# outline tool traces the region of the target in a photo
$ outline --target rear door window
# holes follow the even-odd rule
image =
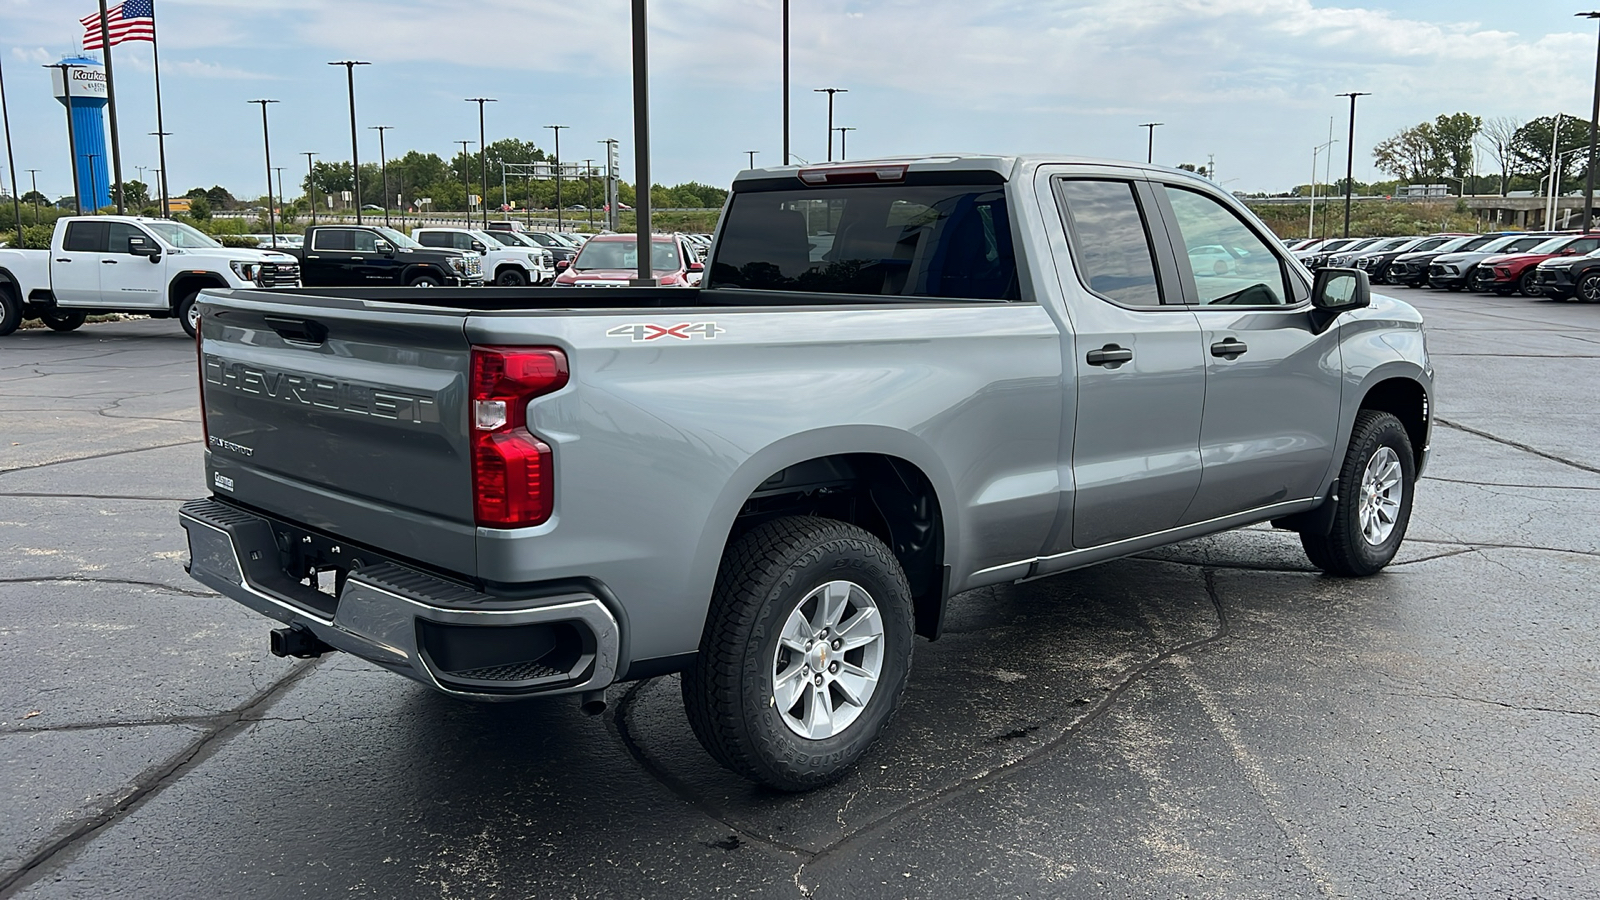
[[[735,193],[707,280],[707,287],[911,297],[996,300],[1018,300],[1021,292],[1003,185],[937,185],[893,184],[746,191]]]
[[[107,252],[108,242],[108,223],[78,221],[69,223],[64,240],[63,250],[71,252]]]
[[[314,249],[328,251],[350,251],[354,249],[353,237],[356,232],[352,229],[343,229],[326,228],[318,230],[315,234]]]
[[[1060,190],[1064,199],[1072,252],[1082,282],[1091,292],[1120,304],[1141,307],[1162,306],[1163,296],[1157,274],[1149,229],[1131,182],[1067,179],[1060,182]]]
[[[443,247],[447,248],[451,246],[450,237],[448,234],[437,232],[423,232],[418,235],[418,240],[423,246],[430,247]]]

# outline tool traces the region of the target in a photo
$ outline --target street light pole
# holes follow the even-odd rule
[[[486,197],[488,189],[487,176],[487,148],[485,136],[484,111],[486,102],[498,102],[493,98],[483,98],[466,98],[466,102],[476,102],[479,108],[480,130],[480,180],[485,197],[485,201],[480,201],[483,228],[487,231],[487,206]]]
[[[632,286],[656,286],[652,264],[651,190],[652,184],[650,173],[647,0],[632,0],[632,52],[636,186],[636,235],[637,277],[629,281]]]
[[[149,136],[157,136],[161,167],[152,169],[157,175],[157,187],[161,194],[162,218],[171,218],[168,180],[164,150],[164,138],[173,134],[160,129],[163,127],[158,123],[158,131],[149,133]],[[159,105],[158,101],[158,121],[160,117]]]
[[[749,162],[748,169],[755,169],[755,157],[759,151],[753,150],[744,151],[749,156]]]
[[[843,161],[847,159],[846,144],[846,140],[847,132],[857,130],[855,127],[839,127],[834,130],[840,133],[840,160]]]
[[[3,66],[0,66],[0,114],[4,120],[4,131],[6,143],[8,168],[10,174],[11,190],[17,234],[17,244],[19,248],[26,246],[23,237],[23,226],[20,214],[20,200],[18,196],[12,139],[9,124],[9,107],[6,101],[3,77]]]
[[[358,150],[358,137],[353,80],[353,68],[359,65],[370,65],[370,62],[354,60],[344,60],[327,63],[331,65],[341,65],[347,68],[347,78],[352,149],[352,176],[354,192],[357,224],[362,224],[362,202]]]
[[[585,181],[585,197],[588,216],[588,227],[593,231],[593,206],[592,185],[592,159],[585,159],[584,177]]]
[[[556,185],[556,200],[558,227],[557,232],[563,231],[563,215],[562,196],[563,164],[560,151],[559,134],[560,130],[570,127],[563,125],[548,125],[543,127],[553,130],[554,134],[555,171]]]
[[[606,226],[608,231],[616,231],[620,224],[620,214],[618,209],[617,180],[617,173],[613,165],[616,155],[616,147],[619,142],[615,139],[604,139],[597,142],[607,145],[606,175],[605,180],[605,204],[607,208]]]
[[[316,225],[316,216],[317,210],[315,188],[313,158],[318,153],[311,151],[302,151],[301,155],[307,156],[308,171],[307,186],[307,195],[310,208],[311,224]]]
[[[36,173],[41,170],[36,169],[28,169],[31,180],[31,189],[32,203],[35,215],[34,225],[39,225],[39,208]],[[19,224],[19,245],[21,245],[20,222]]]
[[[467,147],[473,142],[469,140],[454,141],[462,146],[464,195],[464,226],[470,227],[472,217],[471,212],[470,171],[469,167],[470,159]]]
[[[1583,230],[1586,234],[1591,228],[1596,178],[1596,132],[1600,125],[1600,45],[1597,44],[1596,73],[1591,116],[1587,171],[1583,217]],[[1575,14],[1579,17],[1600,20],[1600,10]]]
[[[1143,123],[1139,127],[1147,128],[1147,164],[1153,164],[1153,136],[1155,128],[1165,124],[1160,122]]]
[[[273,168],[277,173],[277,201],[278,205],[277,210],[278,214],[282,216],[283,208],[286,205],[285,198],[283,177],[284,167],[278,166]]]
[[[375,130],[379,132],[380,144],[381,176],[383,185],[383,194],[384,222],[386,227],[390,226],[390,217],[388,204],[389,190],[389,184],[387,180],[386,162],[385,131],[393,129],[393,126],[368,126],[369,130]]]
[[[268,187],[268,202],[267,206],[272,247],[276,249],[276,228],[273,207],[272,167],[270,155],[270,143],[267,108],[269,104],[280,102],[269,98],[247,101],[261,106],[264,146]]]
[[[789,165],[790,157],[790,29],[789,0],[782,0],[782,139],[783,165]]]
[[[815,92],[828,94],[828,111],[827,132],[828,144],[827,161],[833,161],[833,145],[832,136],[834,129],[833,123],[834,115],[834,98],[837,93],[848,92],[848,89],[830,88],[814,89]]]
[[[1350,107],[1349,126],[1347,144],[1347,173],[1345,191],[1345,204],[1343,237],[1349,238],[1349,231],[1353,190],[1353,170],[1354,128],[1356,105],[1356,101],[1359,96],[1368,96],[1371,92],[1347,92],[1336,95],[1350,98]]]

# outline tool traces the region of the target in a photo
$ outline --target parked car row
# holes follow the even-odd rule
[[[1355,267],[1367,272],[1371,282],[1458,291],[1467,290],[1569,300],[1600,302],[1600,255],[1600,233],[1548,232],[1508,232],[1474,235],[1444,233],[1400,238],[1343,238],[1290,242],[1288,246],[1299,260],[1313,270],[1325,267]]]

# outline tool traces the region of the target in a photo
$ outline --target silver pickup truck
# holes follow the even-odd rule
[[[279,622],[271,650],[299,657],[340,649],[455,696],[482,701],[576,693],[592,712],[611,683],[680,672],[687,715],[704,747],[729,769],[782,789],[803,790],[839,777],[887,726],[903,696],[915,637],[938,638],[947,597],[972,588],[1059,572],[1266,520],[1299,533],[1311,561],[1332,575],[1367,576],[1386,566],[1402,542],[1429,441],[1432,376],[1420,315],[1407,304],[1370,293],[1364,272],[1327,268],[1313,278],[1241,204],[1209,182],[1175,170],[1059,157],[945,156],[744,172],[733,185],[701,288],[209,290],[202,294],[199,349],[210,496],[182,507],[194,579]]]

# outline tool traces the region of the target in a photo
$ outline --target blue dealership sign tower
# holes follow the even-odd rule
[[[69,111],[72,121],[78,177],[77,192],[85,213],[111,205],[110,160],[108,153],[103,111],[108,102],[107,86],[103,66],[99,61],[85,56],[63,58],[59,64],[74,67],[66,70],[52,69],[53,94]]]

